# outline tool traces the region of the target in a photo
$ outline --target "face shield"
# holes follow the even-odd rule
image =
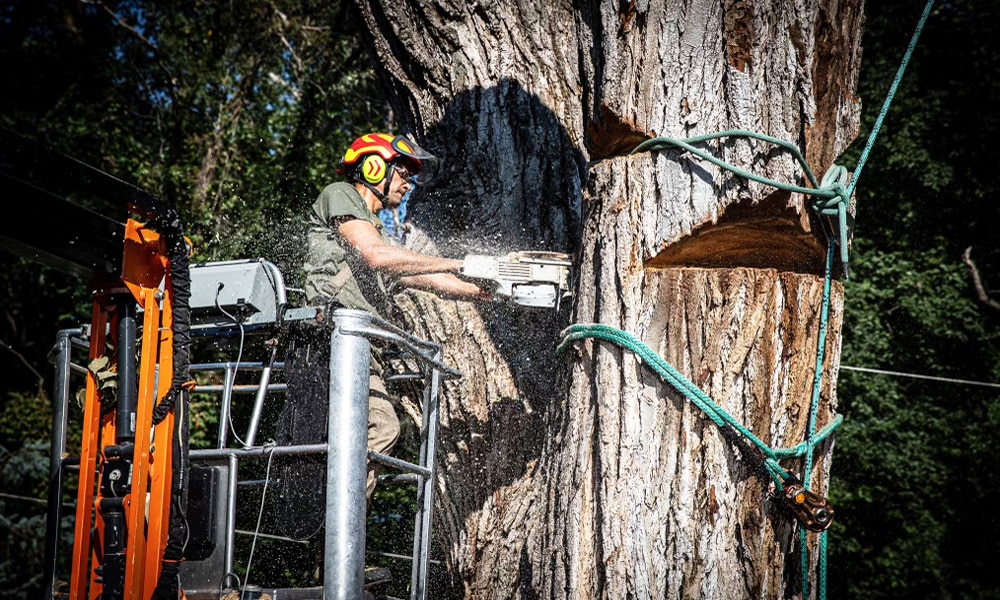
[[[395,160],[406,166],[409,171],[414,174],[411,180],[418,185],[428,184],[436,175],[439,165],[439,161],[437,157],[422,148],[410,139],[404,136],[396,136],[391,143],[392,147],[399,155]]]

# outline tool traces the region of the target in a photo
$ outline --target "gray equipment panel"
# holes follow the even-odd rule
[[[192,330],[214,327],[231,327],[237,324],[235,319],[244,325],[259,325],[276,323],[284,303],[283,297],[284,291],[280,273],[275,266],[259,258],[198,264],[190,266],[191,291],[190,302]]]

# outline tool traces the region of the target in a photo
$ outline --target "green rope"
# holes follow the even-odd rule
[[[681,139],[658,137],[644,141],[633,149],[630,154],[646,151],[660,151],[674,147],[683,149],[724,169],[744,178],[780,189],[815,197],[811,207],[818,215],[837,218],[837,231],[841,249],[841,261],[846,275],[848,260],[848,242],[853,223],[848,212],[851,197],[845,184],[849,173],[844,166],[832,165],[819,183],[799,149],[789,142],[759,133],[738,129]],[[794,156],[812,187],[810,188],[779,181],[753,173],[729,163],[694,145],[725,137],[741,137],[767,142],[785,149]]]
[[[806,450],[802,480],[804,489],[809,490],[811,482],[813,450],[818,442],[815,435],[816,417],[818,409],[822,376],[822,366],[825,356],[826,337],[828,325],[834,247],[832,242],[828,249],[821,309],[820,326],[817,344],[816,359],[812,396],[805,442]],[[799,532],[800,544],[800,555],[802,579],[802,599],[808,598],[809,576],[809,559],[806,530],[802,527]],[[819,556],[817,589],[819,597],[825,599],[826,585],[826,553],[827,532],[822,530],[819,534],[820,555]]]
[[[867,138],[865,147],[855,168],[854,176],[843,194],[848,200],[853,194],[867,160],[915,47],[930,14],[934,0],[928,0],[913,34],[872,130]],[[825,344],[826,323],[828,311],[831,263],[828,255],[821,330],[821,337],[818,350],[816,378],[814,383],[813,410],[810,414],[810,435],[814,426],[815,408],[818,402],[820,375],[820,366],[822,362],[822,354]],[[819,533],[819,545],[817,595],[818,600],[826,600],[827,578],[827,549],[828,541],[827,530]],[[808,599],[808,551],[806,533],[804,529],[800,529],[800,540],[802,563],[803,600]],[[812,451],[806,453],[806,467],[803,479],[803,486],[808,490]],[[845,205],[838,204],[837,211],[844,211]],[[841,238],[843,254],[846,241]],[[825,205],[821,210],[830,210]]]
[[[834,248],[834,244],[830,243],[828,250],[821,307],[820,326],[817,347],[813,388],[805,444],[808,450],[805,454],[805,465],[802,479],[804,488],[808,490],[810,486],[810,475],[812,468],[812,449],[817,443],[814,437],[822,377],[822,367],[825,357],[826,333],[827,335],[832,275],[832,260]]]
[[[879,115],[867,140],[866,145],[856,166],[853,179],[847,190],[848,198],[852,194],[872,148],[876,137],[882,125],[899,85],[923,29],[930,14],[934,0],[928,0],[920,19],[907,48],[889,91],[885,99]]]
[[[714,402],[701,390],[671,366],[642,342],[630,334],[609,326],[597,324],[574,324],[562,331],[563,338],[557,349],[557,353],[563,352],[572,342],[586,338],[593,338],[613,343],[634,353],[664,380],[672,385],[697,407],[703,411],[719,428],[731,427],[761,451],[765,468],[775,483],[779,492],[784,490],[784,482],[793,477],[777,463],[781,459],[802,456],[808,452],[818,443],[831,434],[842,421],[842,416],[838,416],[812,439],[811,443],[803,443],[791,448],[775,450],[771,448]]]

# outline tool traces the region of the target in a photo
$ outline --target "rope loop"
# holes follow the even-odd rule
[[[827,170],[821,181],[820,189],[827,193],[829,197],[816,196],[811,207],[818,215],[832,218],[836,218],[838,237],[837,241],[840,248],[840,257],[846,279],[848,272],[847,268],[848,260],[848,243],[853,225],[853,219],[848,210],[850,206],[852,190],[848,185],[849,173],[845,166],[834,164]]]
[[[673,148],[682,149],[721,168],[746,179],[776,188],[815,198],[810,206],[818,215],[836,219],[836,237],[840,247],[844,273],[847,277],[848,242],[853,221],[848,212],[853,188],[848,186],[849,173],[845,167],[835,164],[828,169],[820,183],[806,162],[801,151],[793,143],[770,136],[750,131],[738,129],[680,139],[665,137],[651,138],[639,144],[630,153],[661,151]],[[812,187],[807,187],[779,181],[744,170],[727,162],[698,146],[706,142],[727,137],[739,137],[758,140],[783,148],[793,156]]]
[[[837,206],[850,206],[850,195],[846,186],[849,174],[848,170],[842,165],[833,164],[824,175],[819,188],[827,192],[828,197],[817,196],[813,203],[813,209],[820,215],[834,216],[836,212],[831,212],[831,208],[835,211]]]

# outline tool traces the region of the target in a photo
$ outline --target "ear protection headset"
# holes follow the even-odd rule
[[[364,158],[360,166],[361,175],[364,180],[371,184],[377,184],[381,182],[385,179],[387,172],[387,165],[384,159],[377,154],[370,154]]]

